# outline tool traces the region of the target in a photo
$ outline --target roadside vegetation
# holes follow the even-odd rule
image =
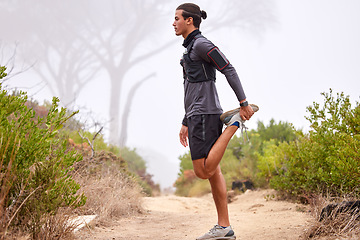
[[[98,223],[107,224],[122,216],[141,212],[141,197],[145,195],[150,196],[155,192],[159,192],[159,186],[152,181],[152,176],[147,173],[145,161],[136,153],[136,149],[122,148],[106,144],[99,131],[95,133],[84,130],[84,124],[75,119],[76,112],[70,112],[66,109],[58,106],[59,99],[53,98],[52,102],[42,105],[30,100],[25,92],[9,92],[2,88],[0,80],[0,182],[1,187],[0,196],[0,239],[17,239],[21,237],[25,239],[69,239],[74,238],[73,234],[76,224],[69,224],[69,220],[76,215],[91,214],[96,214]],[[0,79],[6,76],[6,67],[0,67]]]

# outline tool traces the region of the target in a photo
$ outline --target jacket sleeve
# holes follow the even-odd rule
[[[182,121],[182,125],[186,126],[187,127],[188,126],[187,121],[187,119],[185,115]]]
[[[194,54],[198,57],[208,62],[211,62],[217,70],[224,74],[229,84],[233,90],[239,102],[242,100],[247,99],[243,89],[241,82],[237,73],[235,69],[229,61],[225,56],[212,42],[205,38],[200,38],[195,41],[193,48]]]

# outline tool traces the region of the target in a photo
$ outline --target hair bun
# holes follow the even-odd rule
[[[203,10],[201,10],[201,17],[204,19],[208,18],[207,17],[207,13]]]

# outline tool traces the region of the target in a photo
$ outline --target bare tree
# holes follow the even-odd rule
[[[237,30],[247,31],[252,34],[260,36],[271,26],[277,21],[274,14],[275,5],[274,7],[274,1],[270,0],[241,0],[239,1],[233,0],[229,1],[226,1],[219,4],[219,2],[211,1],[210,3],[206,2],[205,6],[207,5],[211,9],[216,9],[216,16],[211,16],[211,23],[206,25],[210,25],[208,30],[206,29],[207,32],[215,30],[222,28]]]
[[[121,130],[120,143],[119,141],[120,146],[125,146],[128,134],[128,123],[129,115],[134,97],[137,90],[143,83],[152,77],[156,76],[155,75],[155,73],[152,73],[140,81],[139,81],[135,84],[133,86],[130,90],[127,96],[127,100],[125,104],[124,114],[122,116],[122,126]]]
[[[73,1],[53,1],[33,0],[24,2],[10,1],[6,1],[2,2],[2,8],[0,11],[0,18],[1,22],[9,22],[9,18],[13,24],[4,25],[5,34],[4,38],[17,40],[22,58],[30,64],[39,76],[44,84],[48,87],[52,94],[59,97],[63,105],[68,105],[72,103],[81,90],[85,87],[88,82],[92,80],[99,69],[99,64],[97,64],[91,53],[83,46],[75,34],[68,34],[71,32],[80,32],[83,27],[84,21],[80,10],[82,6],[86,5],[86,1],[81,0]],[[70,2],[72,7],[69,9]]]
[[[124,110],[121,115],[121,97],[123,94],[123,85],[124,81],[130,81],[134,82],[134,87],[131,91],[135,92],[140,85],[135,83],[138,81],[126,75],[134,67],[149,59],[155,55],[165,50],[174,43],[175,36],[173,40],[163,40],[159,37],[162,24],[171,25],[172,18],[164,18],[164,16],[171,16],[174,11],[174,6],[169,7],[166,1],[160,0],[155,1],[129,0],[122,1],[112,1],[103,12],[109,13],[108,18],[113,23],[107,26],[103,21],[111,22],[104,19],[94,18],[94,15],[90,17],[91,23],[87,29],[89,35],[83,36],[83,40],[109,74],[111,84],[110,103],[109,114],[112,120],[110,126],[110,142],[118,144],[125,144],[127,137],[127,122],[130,106],[126,104]],[[217,1],[216,7],[218,16],[214,17],[212,22],[208,24],[207,31],[211,31],[220,27],[230,27],[246,29],[256,33],[263,31],[273,17],[272,13],[270,10],[272,6],[271,1],[259,0],[255,1],[245,0],[241,1],[233,0],[219,4]],[[146,45],[152,39],[157,39],[152,41],[153,45]],[[122,114],[121,129],[119,123]],[[204,5],[210,5],[205,0]],[[158,71],[154,69],[149,71]]]
[[[104,18],[100,18],[93,14],[89,13],[89,17],[90,23],[87,28],[87,35],[81,36],[84,42],[98,59],[102,66],[107,72],[110,78],[111,87],[110,92],[110,101],[109,116],[111,116],[110,131],[110,143],[125,145],[127,137],[127,121],[130,110],[130,106],[126,104],[123,112],[121,114],[121,97],[127,95],[129,104],[136,91],[141,85],[142,80],[127,76],[130,70],[170,46],[172,42],[162,43],[158,44],[157,35],[159,34],[158,29],[161,25],[161,19],[164,13],[158,9],[167,2],[164,0],[151,1],[131,0],[125,0],[121,1],[108,1],[111,3],[102,7],[109,15]],[[125,80],[133,82],[133,87],[127,94],[123,92],[123,85]],[[149,45],[149,38],[153,38],[157,40]],[[122,132],[120,132],[120,116],[123,115],[121,123]],[[156,71],[156,69],[152,69],[149,71]]]
[[[6,72],[7,74],[0,82],[1,83],[3,88],[7,88],[7,85],[4,84],[10,79],[20,74],[25,72],[34,66],[30,65],[24,63],[17,67],[16,64],[17,54],[18,48],[18,44],[16,43],[10,46],[7,46],[0,41],[0,66],[6,66]]]
[[[109,77],[110,85],[110,99],[109,116],[111,120],[109,139],[111,143],[125,145],[127,137],[127,123],[133,98],[143,82],[158,71],[158,69],[150,69],[135,76],[130,76],[131,71],[174,44],[177,39],[173,36],[161,37],[163,27],[171,25],[175,8],[173,1],[159,0],[109,0],[100,2],[95,0],[75,0],[52,1],[36,0],[21,2],[8,0],[8,11],[0,10],[0,22],[18,15],[25,16],[16,21],[20,26],[26,22],[24,18],[36,25],[36,29],[30,32],[23,26],[23,38],[28,38],[33,46],[40,42],[42,46],[36,69],[41,78],[48,83],[48,87],[65,102],[71,102],[86,84],[93,79],[99,70],[105,71]],[[274,18],[272,12],[273,3],[269,0],[232,0],[221,2],[203,0],[199,5],[205,9],[216,9],[216,16],[211,16],[207,22],[205,31],[209,32],[217,29],[232,28],[248,30],[256,34],[262,33]],[[124,92],[124,82],[132,83],[129,92]],[[15,8],[20,8],[21,12],[14,12]],[[1,2],[0,8],[5,6]]]

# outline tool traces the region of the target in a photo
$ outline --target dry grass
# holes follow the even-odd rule
[[[124,170],[124,165],[123,160],[110,153],[101,152],[96,159],[84,160],[83,165],[75,174],[75,180],[82,186],[80,191],[83,191],[87,199],[86,204],[81,209],[81,213],[84,214],[99,215],[96,219],[96,223],[102,225],[109,225],[113,221],[120,217],[142,212],[141,202],[143,196],[140,185]]]
[[[13,229],[8,233],[4,239],[19,240],[37,239],[38,240],[58,240],[56,239],[68,240],[75,239],[74,230],[79,224],[74,223],[70,223],[72,209],[68,208],[65,209],[61,209],[56,215],[44,215],[42,219],[43,224],[38,232],[31,234],[23,232],[17,228],[17,230]],[[25,231],[28,232],[30,231]]]
[[[330,204],[339,203],[352,200],[348,198],[338,199],[333,199],[318,197],[311,204],[312,208],[312,212],[314,219],[310,227],[302,237],[302,239],[324,239],[329,240],[334,239],[345,240],[360,239],[360,212],[354,214],[349,211],[341,211],[341,205],[336,206],[328,215],[324,216],[320,222],[320,218],[322,209]]]
[[[46,216],[46,220],[42,227],[40,232],[36,238],[36,239],[43,240],[68,239],[75,239],[74,234],[74,230],[79,225],[75,223],[71,223],[70,209],[65,212],[61,212],[53,216],[49,215],[50,216]],[[70,213],[68,214],[66,212]]]
[[[97,221],[104,226],[113,220],[125,215],[129,215],[140,212],[142,211],[141,204],[141,198],[142,196],[140,188],[136,183],[120,172],[119,174],[104,177],[97,179],[87,179],[82,189],[87,197],[87,201],[85,205],[82,209],[86,214],[94,214],[98,215]]]
[[[194,183],[189,190],[188,195],[188,197],[200,197],[205,195],[209,193],[211,193],[211,187],[208,180],[197,179],[199,180],[195,181],[195,185]]]

